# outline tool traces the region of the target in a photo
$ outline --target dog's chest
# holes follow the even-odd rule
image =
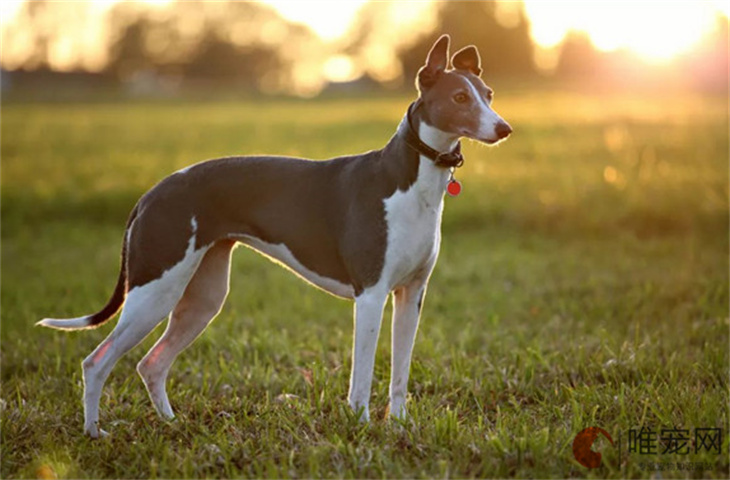
[[[443,206],[443,192],[449,173],[437,168],[427,159],[422,158],[417,180],[406,192],[398,190],[391,196],[384,200],[387,226],[387,244],[382,279],[392,288],[407,284],[414,280],[427,277],[435,264],[440,244],[440,228]]]

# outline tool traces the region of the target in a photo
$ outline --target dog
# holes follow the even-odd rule
[[[110,301],[98,313],[71,319],[43,319],[37,324],[65,331],[100,327],[122,309],[116,328],[83,362],[85,433],[94,438],[108,434],[99,428],[99,404],[103,385],[117,361],[171,314],[166,331],[136,367],[160,416],[170,419],[175,418],[166,391],[166,377],[175,358],[198,337],[219,312],[229,290],[230,257],[234,246],[241,243],[275,260],[315,286],[338,297],[354,300],[355,328],[348,402],[362,421],[367,421],[376,346],[386,300],[393,292],[392,349],[392,374],[390,380],[390,415],[403,420],[406,415],[406,395],[412,351],[427,285],[437,260],[441,239],[440,230],[445,192],[459,193],[453,171],[463,163],[459,139],[465,137],[493,145],[509,136],[513,128],[491,108],[493,92],[481,79],[481,59],[475,46],[467,46],[453,55],[449,69],[449,36],[444,34],[434,43],[415,79],[419,97],[410,105],[393,138],[380,150],[322,161],[275,156],[228,157],[201,162],[169,175],[141,197],[129,216],[122,247],[120,275]]]

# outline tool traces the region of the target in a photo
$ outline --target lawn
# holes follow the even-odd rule
[[[618,94],[520,90],[500,92],[494,106],[516,129],[510,140],[494,148],[465,143],[466,165],[456,173],[465,188],[460,198],[446,198],[441,255],[430,285],[413,357],[407,424],[386,421],[391,309],[387,307],[376,360],[371,423],[360,426],[346,405],[352,337],[352,304],[318,291],[245,248],[234,254],[230,297],[216,321],[174,364],[167,387],[178,419],[168,423],[157,417],[134,366],[163,330],[163,325],[116,365],[101,400],[101,424],[112,436],[97,442],[83,437],[81,360],[110,332],[115,321],[93,331],[66,333],[33,327],[44,316],[75,316],[95,312],[106,302],[116,280],[124,221],[139,196],[168,173],[208,157],[265,152],[321,158],[378,148],[389,139],[409,102],[407,97],[340,99],[50,103],[3,103],[2,110],[1,460],[2,478],[403,477],[729,477],[729,441],[728,122],[726,96],[667,93]],[[575,460],[571,446],[578,432],[595,425],[610,433],[616,446],[601,437],[593,447],[604,454],[601,467],[590,471]],[[630,437],[651,427],[654,455],[631,448]],[[705,429],[721,429],[717,446],[701,436]]]

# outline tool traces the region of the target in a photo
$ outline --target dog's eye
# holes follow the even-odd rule
[[[469,98],[467,94],[463,93],[456,93],[458,94],[454,95],[453,100],[457,103],[465,103]]]

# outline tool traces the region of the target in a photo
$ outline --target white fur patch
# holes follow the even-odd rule
[[[89,324],[91,316],[87,314],[87,316],[65,319],[46,318],[36,323],[37,326],[43,326],[61,330],[76,330],[97,327]]]
[[[196,240],[194,235],[189,240],[188,247],[182,260],[164,272],[161,277],[145,284],[132,288],[128,293],[124,309],[120,318],[120,324],[126,321],[135,322],[134,318],[140,314],[134,310],[137,305],[143,305],[145,309],[152,305],[160,306],[160,314],[165,317],[174,307],[182,296],[189,282],[210,246],[205,246],[199,249],[195,249]]]
[[[365,290],[356,298],[355,307],[355,335],[353,347],[352,367],[348,397],[349,404],[356,412],[362,409],[360,420],[369,421],[369,402],[373,375],[375,354],[383,313],[383,309],[389,292],[383,289],[379,284]]]
[[[405,192],[398,190],[390,197],[384,200],[388,231],[386,252],[384,265],[380,280],[389,291],[397,287],[404,286],[418,278],[427,279],[436,261],[440,245],[440,227],[443,208],[444,189],[448,181],[449,173],[447,169],[437,168],[430,159],[420,155],[419,173],[416,182]]]
[[[331,294],[342,298],[353,299],[355,294],[353,287],[311,271],[299,262],[285,244],[272,244],[251,236],[244,235],[232,237],[262,254],[271,260],[283,266],[307,282]]]
[[[473,98],[476,98],[479,104],[480,110],[479,128],[477,132],[475,132],[478,139],[489,143],[498,141],[499,138],[496,132],[496,128],[499,123],[503,123],[504,121],[491,107],[491,102],[490,102],[480,95],[476,88],[470,82],[466,82],[471,91]]]
[[[504,120],[489,106],[484,106],[481,111],[479,129],[477,133],[477,137],[488,142],[495,142],[500,139],[496,132],[496,128],[499,123],[504,123]]]
[[[194,165],[190,165],[188,166],[183,168],[173,173],[173,175],[176,174],[184,174],[188,172]]]

